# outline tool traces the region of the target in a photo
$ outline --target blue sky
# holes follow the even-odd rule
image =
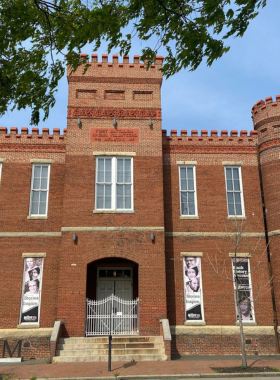
[[[275,97],[280,91],[279,59],[280,47],[280,39],[278,35],[280,10],[280,0],[269,0],[267,5],[251,23],[243,38],[227,40],[231,47],[230,51],[219,60],[214,63],[209,69],[204,62],[194,73],[184,70],[168,79],[163,81],[162,90],[162,128],[167,130],[169,135],[170,129],[187,129],[189,133],[193,130],[239,130],[252,130],[251,108],[259,100],[269,96]],[[66,128],[67,94],[68,96],[66,76],[60,81],[56,99],[56,105],[51,110],[48,120],[39,124],[39,128],[49,128],[51,132],[53,128]],[[30,110],[15,111],[8,111],[0,120],[0,126],[11,127],[29,127]],[[132,60],[134,55],[140,54],[145,44],[135,40],[130,55]],[[97,53],[101,60],[101,54],[107,52],[105,43]],[[92,51],[90,46],[86,46],[83,52],[90,55]],[[164,55],[164,50],[158,53]],[[108,60],[111,61],[111,54]]]

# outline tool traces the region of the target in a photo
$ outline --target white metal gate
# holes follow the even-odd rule
[[[137,335],[139,332],[139,298],[132,300],[123,300],[113,294],[102,300],[94,300],[86,299],[86,311],[85,336],[103,335],[109,335],[111,330],[111,335]]]

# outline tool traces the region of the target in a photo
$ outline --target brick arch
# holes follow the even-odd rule
[[[107,257],[101,258],[94,260],[87,264],[87,280],[86,293],[86,297],[92,299],[96,299],[96,291],[97,275],[97,271],[99,267],[117,268],[132,268],[133,294],[133,299],[138,298],[138,277],[139,279],[138,270],[138,263],[131,260],[116,256]]]

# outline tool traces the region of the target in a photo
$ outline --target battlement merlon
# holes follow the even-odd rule
[[[78,81],[94,81],[94,78],[104,78],[104,81],[109,78],[122,78],[133,79],[137,82],[138,78],[144,79],[148,81],[150,80],[155,83],[162,84],[162,73],[160,69],[162,68],[164,58],[161,56],[156,56],[155,64],[152,64],[147,71],[145,63],[140,63],[140,56],[134,54],[133,62],[129,62],[129,56],[124,56],[122,64],[119,61],[119,57],[116,53],[112,57],[112,62],[108,62],[108,54],[102,54],[102,61],[98,62],[98,54],[91,54],[91,62],[87,62],[88,68],[84,74],[84,65],[80,66],[77,70],[70,75],[71,67],[67,67],[67,76],[68,82],[74,82],[82,77],[85,79]],[[81,54],[81,59],[87,58],[87,54]]]

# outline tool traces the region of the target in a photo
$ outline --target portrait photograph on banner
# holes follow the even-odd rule
[[[201,257],[194,257],[188,256],[183,258],[184,284],[185,308],[186,317],[186,321],[204,321],[203,302],[202,282],[201,269]]]
[[[236,318],[237,322],[239,321],[238,302],[240,306],[240,311],[241,317],[243,322],[247,321],[250,322],[255,322],[255,318],[254,314],[253,305],[252,289],[251,282],[250,267],[249,258],[232,258],[233,279],[237,275],[238,298],[237,295],[236,288],[236,284],[234,281],[234,292],[235,300]]]
[[[33,257],[28,257],[24,259],[23,285],[22,286],[21,308],[20,319],[20,323],[39,323],[40,309],[40,304],[42,280],[43,262],[43,258]]]

